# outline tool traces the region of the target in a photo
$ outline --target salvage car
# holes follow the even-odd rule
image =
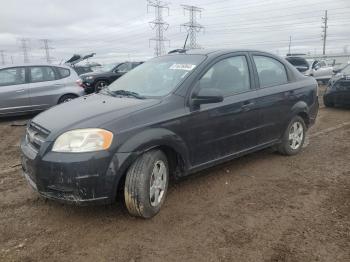
[[[143,62],[126,62],[122,63],[105,65],[104,67],[101,67],[99,71],[84,74],[80,75],[79,83],[85,90],[87,94],[93,93],[94,92],[98,92],[102,89],[107,86],[120,77],[124,74],[128,72],[142,63]]]
[[[329,107],[340,106],[350,106],[350,64],[348,64],[339,72],[331,78],[329,82],[325,93],[323,97],[324,102],[325,106]]]
[[[56,66],[44,64],[33,64],[31,65],[26,64],[15,66],[12,65],[7,67],[5,66],[0,67],[0,117],[5,116],[16,115],[44,110],[52,106],[69,101],[77,97],[85,94],[84,89],[77,85],[76,81],[78,77],[74,70],[66,66]]]
[[[88,204],[105,204],[115,202],[119,191],[123,193],[126,208],[131,215],[146,218],[156,215],[165,201],[170,177],[178,178],[264,148],[273,147],[285,155],[294,155],[302,151],[307,129],[314,124],[318,110],[318,83],[312,78],[304,76],[285,60],[267,52],[240,50],[193,50],[154,58],[126,74],[98,93],[80,98],[63,105],[57,106],[36,116],[28,125],[25,136],[21,142],[22,162],[23,173],[30,185],[44,197],[69,203]]]
[[[322,61],[311,59],[306,59],[302,57],[293,56],[289,56],[285,59],[298,69],[297,70],[304,74],[306,76],[310,76],[314,77],[317,81],[320,81],[325,83],[329,81],[333,74],[333,67],[329,66],[325,60],[320,60]]]

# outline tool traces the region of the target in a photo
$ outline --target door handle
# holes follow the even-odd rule
[[[25,91],[25,89],[21,89],[23,90],[16,90],[16,93],[21,93]]]

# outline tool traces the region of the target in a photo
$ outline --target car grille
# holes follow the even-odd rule
[[[49,131],[41,127],[33,122],[31,122],[26,131],[26,141],[29,146],[35,151],[37,152],[39,151],[41,146],[50,133]]]

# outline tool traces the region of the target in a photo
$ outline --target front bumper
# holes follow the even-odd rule
[[[107,204],[115,201],[120,178],[122,177],[128,165],[127,161],[132,154],[130,153],[119,153],[112,156],[108,151],[76,154],[72,153],[43,152],[47,145],[37,152],[23,139],[20,147],[22,155],[21,159],[22,163],[23,174],[33,189],[44,197],[62,202],[82,205],[93,204]]]

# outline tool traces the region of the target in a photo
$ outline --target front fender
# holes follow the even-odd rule
[[[189,159],[189,155],[187,146],[183,139],[171,130],[163,128],[151,128],[138,133],[128,139],[121,145],[119,147],[117,151],[121,153],[128,153],[133,152],[142,153],[152,148],[159,146],[165,146],[169,147],[179,154],[182,158],[186,167],[188,167]]]

